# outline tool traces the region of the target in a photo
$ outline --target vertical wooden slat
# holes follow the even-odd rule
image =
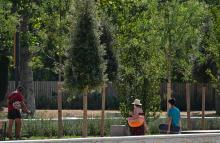
[[[185,90],[186,94],[186,98],[187,110],[187,128],[188,130],[191,129],[190,116],[190,88],[189,83],[186,83],[186,92]]]
[[[82,131],[83,137],[87,137],[88,133],[87,132],[87,125],[88,127],[87,123],[88,125],[87,120],[87,99],[88,101],[87,97],[89,92],[88,93],[88,88],[86,88],[83,96],[83,122]]]
[[[202,86],[202,128],[205,129],[205,97],[206,87],[204,86]]]
[[[106,87],[107,89],[106,85],[104,85],[102,91],[102,104],[101,119],[101,129],[100,127],[101,131],[101,134],[100,132],[102,138],[104,135],[105,127],[104,129],[105,125],[104,127],[105,112],[105,102],[106,98],[105,100],[106,96]]]
[[[61,138],[63,135],[63,128],[62,113],[62,88],[61,79],[60,79],[57,86],[58,86],[58,93],[57,97],[58,109],[58,138]]]

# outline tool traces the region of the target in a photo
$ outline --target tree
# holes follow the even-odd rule
[[[42,48],[41,55],[43,55],[43,58],[41,59],[43,66],[50,66],[50,72],[58,74],[58,79],[59,81],[57,86],[58,88],[57,94],[58,114],[58,136],[59,138],[63,136],[63,132],[62,113],[62,86],[61,82],[63,78],[63,60],[65,57],[64,53],[65,49],[69,46],[69,44],[68,40],[70,32],[69,28],[70,24],[70,19],[68,18],[69,14],[70,16],[71,0],[67,0],[63,1],[59,0],[55,0],[48,2],[44,2],[42,3],[43,7],[43,11],[47,14],[44,17],[44,21],[42,22],[45,27],[43,27],[47,36],[47,40],[44,48]],[[46,61],[42,60],[47,59],[51,62]],[[45,70],[44,68],[40,68],[40,70]]]
[[[106,72],[105,72],[107,76],[107,79],[112,82],[116,80],[117,78],[118,67],[118,63],[117,58],[116,51],[113,46],[114,46],[113,33],[113,29],[109,21],[105,18],[103,18],[101,22],[102,27],[102,32],[100,38],[101,44],[106,46],[106,55],[105,53],[104,58],[107,62]]]
[[[31,49],[34,49],[39,46],[37,40],[36,42],[36,37],[34,32],[31,32],[32,28],[37,31],[35,28],[33,23],[35,23],[37,19],[38,10],[37,7],[39,3],[37,0],[36,2],[30,1],[12,1],[13,7],[13,11],[17,13],[19,13],[18,14],[20,18],[19,28],[17,29],[20,33],[20,60],[19,69],[20,83],[24,88],[24,89],[23,93],[26,99],[28,108],[29,108],[32,114],[34,114],[35,110],[35,98],[33,90],[33,73],[32,69],[31,60],[33,56],[33,53]]]
[[[107,67],[105,73],[107,76],[107,78],[108,82],[113,82],[116,80],[117,76],[118,65],[115,52],[113,48],[113,36],[112,31],[113,31],[110,25],[110,23],[103,15],[103,18],[101,22],[102,33],[100,37],[101,44],[105,45],[106,49],[106,53],[104,56],[104,58],[107,62]],[[104,83],[102,94],[102,105],[101,122],[101,136],[104,136],[104,124],[105,112],[104,114],[105,108],[105,104],[106,100],[105,99],[106,89],[106,85],[110,84],[111,83]]]
[[[161,8],[162,22],[163,24],[161,28],[162,41],[161,46],[164,51],[166,60],[166,64],[167,74],[166,78],[168,82],[167,87],[167,101],[171,96],[171,82],[176,77],[182,81],[190,81],[192,78],[192,68],[194,59],[198,56],[198,50],[200,42],[200,38],[202,34],[201,28],[203,23],[203,21],[206,15],[205,6],[199,2],[195,0],[191,1],[180,1],[172,0],[170,1],[164,1],[160,3]]]
[[[219,104],[220,100],[220,74],[219,70],[220,68],[220,36],[219,38],[220,30],[220,25],[219,27],[220,21],[220,15],[219,17],[220,11],[220,2],[217,0],[209,1],[211,0],[204,0],[209,6],[210,15],[209,22],[208,20],[209,24],[206,28],[207,29],[203,37],[203,44],[201,47],[203,56],[202,60],[199,60],[200,66],[198,63],[199,67],[203,72],[202,72],[208,80],[210,83],[211,81],[213,86],[216,90],[216,94],[215,98],[216,104],[216,112],[219,116],[220,114],[220,108]],[[200,80],[204,80],[204,78],[199,78]]]
[[[11,13],[12,3],[8,0],[1,0],[0,3],[0,24],[2,28],[0,28],[0,102],[2,102],[3,101],[7,91],[8,83],[8,77],[10,60],[10,56],[13,50],[13,41],[14,33],[16,29],[17,19],[16,15]]]
[[[74,19],[74,23],[71,40],[71,46],[67,52],[67,59],[65,67],[65,84],[67,88],[74,91],[78,91],[83,94],[83,136],[86,137],[87,135],[87,96],[91,91],[93,89],[98,87],[102,85],[105,78],[104,74],[105,66],[103,58],[104,52],[104,47],[100,45],[99,36],[100,32],[98,28],[98,20],[96,12],[96,8],[93,1],[87,0],[81,0],[76,2],[75,7],[76,19]]]
[[[61,5],[59,0],[53,0],[51,1],[42,1],[41,8],[42,8],[41,13],[41,15],[39,23],[40,27],[39,31],[41,31],[41,33],[40,37],[43,37],[43,39],[39,38],[41,39],[37,40],[41,43],[41,49],[37,55],[32,59],[33,65],[34,70],[36,71],[34,74],[34,79],[37,80],[58,80],[58,74],[59,70],[63,71],[63,66],[60,69],[59,58],[60,57],[65,60],[65,51],[69,46],[69,42],[71,23],[71,11],[72,1],[70,0],[61,1]],[[61,65],[63,65],[63,60]]]
[[[143,105],[143,109],[146,113],[146,117],[155,116],[155,113],[160,110],[160,99],[159,92],[160,80],[163,76],[165,72],[163,66],[164,68],[164,59],[162,51],[160,49],[161,36],[158,31],[158,25],[160,25],[160,19],[158,18],[159,14],[157,10],[158,5],[157,1],[123,1],[117,0],[119,1],[102,1],[101,6],[103,10],[107,15],[111,16],[111,22],[116,25],[116,29],[117,33],[115,34],[116,44],[115,46],[117,49],[119,60],[118,78],[117,83],[117,88],[120,100],[120,109],[123,117],[127,118],[128,113],[131,108],[131,104],[135,98],[139,98]]]

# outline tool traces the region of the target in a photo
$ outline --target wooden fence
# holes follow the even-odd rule
[[[202,86],[204,85],[206,88],[206,110],[214,110],[215,108],[215,94],[216,94],[215,90],[212,86],[211,84],[192,83],[190,85],[190,91],[191,109],[194,110],[201,110],[202,104]],[[186,88],[185,83],[173,83],[172,86],[172,96],[176,99],[178,107],[182,110],[186,110]],[[166,87],[166,83],[162,83],[161,86],[160,91],[161,101],[161,105],[163,109],[166,109],[166,92],[167,88]]]
[[[49,104],[54,104],[52,105],[55,109],[56,107],[57,83],[57,81],[34,81],[34,92],[36,100],[36,105],[47,106],[44,108],[50,108]],[[202,101],[201,96],[202,98],[202,84],[198,84],[194,83],[190,85],[190,89],[191,109],[194,110],[201,110],[201,105]],[[172,94],[176,99],[178,107],[182,110],[186,109],[185,83],[173,83],[172,86]],[[215,90],[216,89],[212,88],[211,84],[205,84],[206,88],[206,110],[214,110],[215,108]],[[162,83],[160,87],[161,105],[162,109],[166,109],[166,83]],[[9,92],[15,89],[15,82],[10,80],[8,88],[8,92]],[[63,93],[63,104],[65,104],[68,99],[69,98],[71,93]],[[109,96],[115,96],[116,92],[111,85],[110,90],[108,97]],[[41,104],[45,104],[46,101],[47,105],[43,105]]]

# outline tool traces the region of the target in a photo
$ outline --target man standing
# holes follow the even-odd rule
[[[20,139],[21,125],[21,116],[20,109],[21,109],[25,112],[29,114],[30,112],[27,108],[27,107],[24,102],[24,98],[22,94],[23,89],[24,88],[20,86],[8,96],[8,128],[7,132],[9,139],[12,139],[12,128],[15,121],[15,131],[16,139]]]
[[[181,129],[181,120],[180,111],[175,105],[176,103],[174,98],[172,98],[168,100],[169,103],[171,107],[170,108],[168,111],[168,123],[166,124],[161,124],[159,127],[161,133],[176,134],[180,133]]]

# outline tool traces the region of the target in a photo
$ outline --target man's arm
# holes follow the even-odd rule
[[[30,112],[27,107],[25,103],[24,102],[23,100],[21,103],[22,109],[24,112],[29,113],[30,113]]]
[[[180,131],[182,131],[182,126],[181,117],[179,121]]]
[[[168,117],[168,128],[167,132],[169,135],[171,126],[172,121],[172,117]]]

